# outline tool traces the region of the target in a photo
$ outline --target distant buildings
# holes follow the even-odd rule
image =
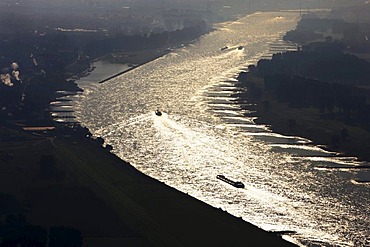
[[[194,26],[198,24],[203,18],[203,15],[207,14],[206,13],[206,12],[195,11],[191,10],[187,10],[171,9],[172,10],[163,11],[160,16],[160,20],[164,30],[169,31],[180,30],[184,28]]]

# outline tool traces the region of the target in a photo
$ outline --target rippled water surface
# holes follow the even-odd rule
[[[310,145],[308,140],[297,137],[289,137],[270,132],[269,127],[254,124],[253,118],[245,117],[241,107],[235,103],[234,93],[244,90],[235,86],[236,76],[250,64],[255,64],[260,58],[270,56],[271,52],[294,49],[294,47],[281,41],[282,35],[296,26],[299,16],[295,13],[257,13],[223,25],[216,31],[204,36],[193,44],[176,50],[165,56],[102,84],[84,82],[80,84],[86,91],[75,100],[76,117],[96,135],[101,136],[114,147],[114,153],[141,171],[215,207],[219,207],[266,230],[277,231],[294,231],[287,239],[309,246],[313,243],[325,246],[370,246],[370,230],[369,184],[360,182],[369,178],[369,170],[353,168],[360,164],[349,157],[338,157],[334,154]],[[237,189],[217,179],[218,173],[232,179],[242,181],[245,185],[245,189]],[[158,108],[163,111],[163,116],[156,116],[153,111]],[[220,50],[227,45],[228,49]]]

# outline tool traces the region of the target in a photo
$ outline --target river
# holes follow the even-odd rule
[[[351,157],[341,157],[311,145],[309,140],[298,137],[280,135],[272,132],[267,126],[254,124],[254,118],[246,117],[245,113],[235,101],[233,94],[244,90],[235,86],[236,76],[248,66],[281,50],[294,50],[294,46],[281,41],[282,37],[287,31],[294,29],[299,19],[298,14],[293,12],[272,12],[268,13],[255,13],[232,22],[224,23],[215,31],[202,37],[194,43],[175,50],[160,58],[101,84],[95,83],[98,71],[78,82],[84,90],[83,94],[74,97],[73,104],[76,118],[95,135],[103,137],[106,143],[111,144],[116,155],[129,162],[140,171],[213,206],[217,207],[269,231],[293,231],[283,237],[302,246],[370,246],[370,187],[368,183],[360,183],[361,179],[370,178],[369,170],[355,169],[360,163]],[[235,188],[217,179],[218,173],[242,182],[246,185],[244,189]],[[158,117],[153,113],[159,108],[164,114]],[[99,64],[99,66],[111,69],[110,65]],[[119,65],[114,65],[116,70],[120,69]]]

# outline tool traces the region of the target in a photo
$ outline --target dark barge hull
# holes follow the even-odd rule
[[[223,175],[217,175],[216,178],[225,182],[237,188],[243,188],[245,187],[243,183],[239,181],[234,181],[227,178]]]

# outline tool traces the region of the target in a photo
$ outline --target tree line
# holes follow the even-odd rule
[[[368,104],[370,93],[370,91],[368,90],[350,85],[326,82],[299,76],[293,76],[282,74],[265,75],[265,90],[271,93],[279,102],[288,103],[291,107],[302,108],[313,108],[318,109],[321,114],[325,114],[329,117],[340,119],[348,123],[364,125],[370,123],[370,104]]]
[[[353,55],[341,53],[342,44],[321,42],[316,42],[304,47],[302,51],[281,53],[275,54],[271,60],[263,59],[257,63],[258,73],[261,76],[269,75],[277,73],[292,75],[299,75],[303,77],[314,78],[320,80],[329,82],[356,85],[370,85],[370,64],[367,62]]]
[[[11,214],[6,217],[4,224],[0,224],[0,247],[78,247],[82,246],[83,240],[81,233],[79,230],[70,227],[60,226],[54,226],[47,229],[43,227],[29,224],[26,219],[22,214]]]
[[[343,53],[341,48],[343,45],[339,43],[325,42],[315,42],[303,47],[303,49],[298,51],[274,54],[271,60],[263,59],[258,62],[256,66],[249,66],[249,72],[240,74],[239,81],[243,82],[248,82],[248,74],[263,78],[264,83],[263,88],[251,82],[248,83],[248,97],[255,100],[260,101],[265,91],[274,99],[282,103],[287,103],[290,107],[301,108],[311,108],[318,109],[322,116],[346,122],[352,124],[359,124],[363,126],[368,126],[370,122],[370,90],[368,89],[370,85],[370,63],[353,55]]]

